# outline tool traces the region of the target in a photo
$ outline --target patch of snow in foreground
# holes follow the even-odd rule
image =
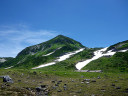
[[[9,69],[13,67],[14,66],[11,66],[9,67],[3,69]]]
[[[101,49],[94,52],[94,55],[96,55],[92,58],[84,61],[83,62],[79,62],[76,64],[76,68],[79,70],[80,70],[85,66],[92,61],[97,59],[103,56],[111,56],[115,54],[117,52],[112,52],[112,50],[111,50],[106,53],[102,53],[106,51],[108,47]],[[126,52],[128,49],[126,50],[122,50],[118,52]]]
[[[84,48],[83,48],[81,49],[80,49],[76,51],[67,53],[66,55],[61,56],[56,60],[54,61],[60,61],[58,62],[65,60],[71,56],[80,52],[84,50]],[[32,69],[36,69],[48,66],[56,64],[56,62],[49,62],[51,63],[44,64],[37,67],[32,68]]]

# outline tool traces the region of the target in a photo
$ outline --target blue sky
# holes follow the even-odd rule
[[[40,43],[48,40],[60,34],[67,36],[76,40],[80,42],[85,46],[90,47],[106,47],[113,44],[121,41],[128,40],[128,0],[0,0],[0,57],[10,57],[8,56],[14,57],[23,49],[28,46]]]

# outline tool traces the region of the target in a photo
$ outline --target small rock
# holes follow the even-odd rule
[[[62,90],[58,90],[57,92],[62,92]]]
[[[62,80],[61,80],[57,82],[62,82]]]
[[[63,84],[66,86],[68,84]]]
[[[90,79],[84,79],[84,81],[90,81]]]
[[[97,79],[100,79],[100,76],[98,76]]]
[[[6,86],[10,86],[8,83]]]
[[[105,91],[105,89],[101,89],[101,91]]]
[[[63,88],[67,88],[68,87],[64,85]]]
[[[96,82],[96,80],[92,80],[92,82]]]
[[[124,89],[128,91],[128,88]]]
[[[33,74],[36,75],[38,73],[34,71]]]
[[[18,80],[18,82],[21,82],[21,80]]]
[[[55,84],[55,86],[60,86],[57,84]]]
[[[86,84],[89,84],[91,82],[86,82]]]
[[[55,81],[53,80],[50,82],[55,83]]]
[[[57,86],[53,86],[52,89],[56,89]]]
[[[37,87],[36,90],[38,92],[42,91],[41,90],[41,87]]]
[[[13,80],[8,76],[3,76],[3,82],[6,82],[13,83]]]
[[[42,88],[43,92],[44,91],[48,88]]]
[[[115,84],[112,84],[112,86],[115,86]]]
[[[32,89],[30,88],[25,88],[30,91]]]
[[[76,93],[81,93],[81,91],[77,91]]]
[[[116,87],[116,89],[121,89],[121,87]]]
[[[45,95],[48,95],[49,92],[44,92]]]
[[[41,88],[45,88],[47,86],[45,85],[41,85]]]

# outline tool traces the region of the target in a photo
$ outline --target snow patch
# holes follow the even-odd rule
[[[52,62],[50,63],[44,64],[37,67],[31,69],[36,69],[48,66],[56,64],[54,63],[56,62]]]
[[[37,67],[32,68],[32,69],[36,69],[48,66],[56,64],[56,61],[61,62],[59,61],[63,61],[67,59],[71,56],[80,52],[84,50],[84,48],[82,48],[78,50],[73,52],[70,52],[65,55],[58,57],[57,61],[56,59],[55,62],[51,62],[46,64],[41,65]]]
[[[54,53],[56,50],[52,52],[45,55],[41,55],[44,56],[48,56]],[[56,49],[58,50],[62,48],[63,47],[59,47],[59,48]]]
[[[48,56],[54,53],[55,51],[52,52],[45,55],[41,55],[44,56]]]
[[[124,50],[120,50],[119,52],[124,52],[128,51],[128,49]]]
[[[65,60],[70,57],[70,56],[78,53],[84,50],[84,48],[81,49],[73,52],[66,53],[68,54],[62,56],[61,55],[57,61],[61,61]]]
[[[4,58],[1,58],[0,61],[2,63],[6,61]]]
[[[14,66],[11,66],[9,67],[3,69],[9,69],[13,67]]]
[[[109,52],[104,53],[107,49],[108,47],[101,49],[94,52],[94,56],[95,55],[93,58],[86,60],[82,62],[78,62],[76,65],[76,67],[79,71],[80,70],[85,66],[92,61],[97,59],[103,56],[111,56],[115,54],[116,52],[112,52],[112,50],[107,51]],[[128,49],[126,50],[122,50],[117,52],[125,52],[128,50]]]

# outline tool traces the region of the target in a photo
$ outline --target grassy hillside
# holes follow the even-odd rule
[[[128,49],[128,40],[125,41],[121,42],[120,42],[113,45],[108,48],[107,51],[109,50],[113,50],[116,51],[121,50]]]
[[[0,64],[0,68],[4,67],[8,67],[13,66],[23,68],[31,68],[39,65],[42,64],[46,63],[51,62],[57,58],[58,57],[65,54],[65,53],[70,52],[77,50],[81,48],[85,48],[88,49],[85,47],[80,43],[72,39],[62,35],[60,35],[50,40],[37,45],[31,46],[26,48],[19,53],[16,58],[15,58],[11,60],[7,60],[9,61]],[[54,53],[48,56],[43,56],[49,53],[50,53],[52,52]]]
[[[76,66],[75,68],[76,63],[81,62],[79,61],[83,61],[87,59],[92,58],[94,54],[92,53],[96,50],[98,50],[98,48],[94,48],[90,49],[85,49],[84,51],[80,52],[79,53],[74,55],[67,59],[63,61],[59,62],[54,65],[42,68],[39,69],[41,70],[50,71],[48,70],[55,71],[66,71],[71,70],[69,71],[73,70],[72,71],[76,70]]]
[[[117,52],[116,54],[109,58],[107,57],[103,57],[91,62],[86,66],[82,69],[97,70],[102,70],[106,72],[128,72],[128,51],[126,52]]]
[[[58,35],[58,36],[50,40],[36,45],[28,47],[21,51],[17,56],[17,57],[22,56],[24,56],[30,54],[34,54],[38,52],[42,52],[42,51],[46,53],[46,54],[53,51],[57,48],[65,46],[69,46],[74,48],[71,49],[75,48],[78,49],[84,47],[82,44],[68,37],[62,35]]]

